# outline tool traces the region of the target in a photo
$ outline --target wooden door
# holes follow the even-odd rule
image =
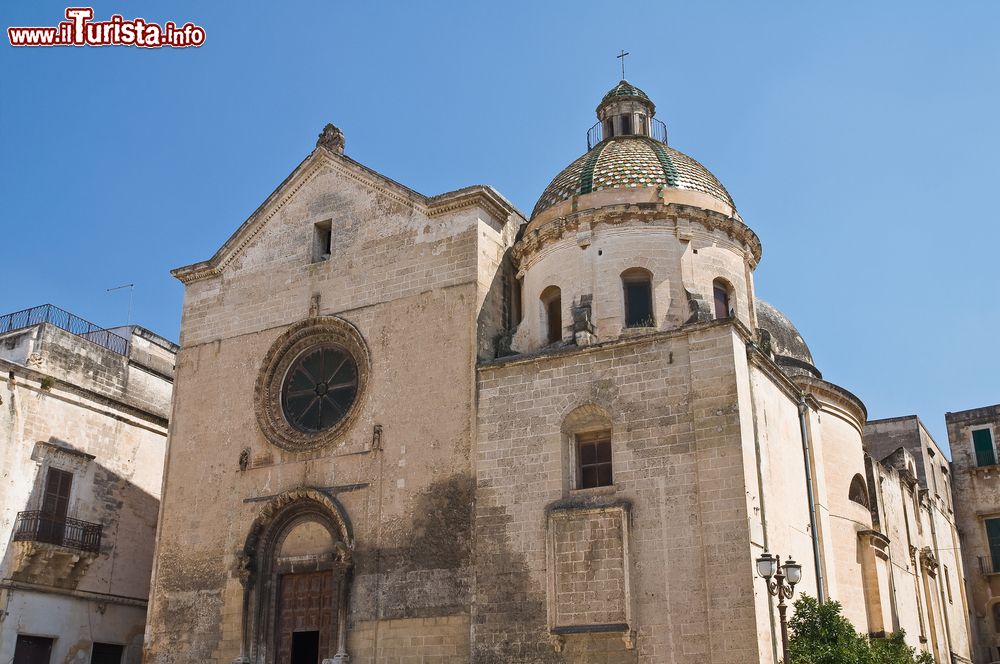
[[[321,659],[331,656],[331,643],[335,642],[336,626],[336,601],[338,590],[332,570],[316,572],[284,574],[279,576],[276,640],[276,664],[318,664]],[[319,652],[316,662],[302,662],[301,648],[295,662],[292,658],[294,636],[295,632],[318,632]]]
[[[65,525],[68,510],[73,474],[69,472],[54,468],[48,468],[42,503],[42,515],[39,525],[39,540],[55,544],[63,544]]]

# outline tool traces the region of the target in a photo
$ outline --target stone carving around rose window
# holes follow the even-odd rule
[[[365,395],[370,365],[368,350],[363,338],[353,325],[335,316],[309,318],[292,326],[273,343],[262,364],[255,388],[255,410],[258,422],[264,435],[270,443],[289,451],[307,451],[328,445],[339,439],[355,420]]]

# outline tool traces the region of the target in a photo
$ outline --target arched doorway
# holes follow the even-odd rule
[[[347,611],[351,578],[353,540],[345,513],[334,498],[316,489],[300,489],[279,495],[267,504],[251,528],[240,560],[240,579],[244,586],[243,661],[255,664],[318,664],[325,661],[347,662],[346,639]]]

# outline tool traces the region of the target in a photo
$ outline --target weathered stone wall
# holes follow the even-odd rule
[[[750,420],[742,427],[744,434],[743,450],[747,492],[746,514],[750,525],[751,548],[749,559],[754,560],[764,551],[794,559],[803,564],[803,577],[796,592],[816,596],[816,580],[809,526],[809,515],[797,403],[798,389],[774,366],[753,353],[749,365],[736,357],[737,376],[746,387],[739,390],[741,413]],[[775,663],[780,656],[780,635],[773,598],[767,593],[762,580],[754,577],[757,636],[760,647],[760,662]]]
[[[532,237],[525,243],[519,267],[524,277],[524,320],[515,337],[515,347],[522,352],[532,351],[546,345],[546,324],[540,297],[545,288],[556,285],[561,291],[563,338],[572,340],[572,307],[587,296],[592,296],[592,316],[597,338],[603,340],[616,339],[622,332],[626,319],[621,273],[638,267],[651,273],[654,328],[662,330],[674,329],[691,320],[713,319],[713,281],[720,277],[732,286],[731,305],[739,319],[748,327],[753,327],[751,275],[746,266],[746,249],[720,229],[710,230],[699,222],[706,212],[668,208],[654,215],[624,221],[620,218],[584,218],[576,232],[558,230],[559,220],[552,222],[553,228],[539,230],[547,239],[534,248]]]
[[[177,385],[146,652],[146,662],[231,661],[240,654],[244,611],[238,559],[253,523],[271,497],[305,485],[335,498],[348,516],[355,540],[347,644],[353,662],[394,661],[405,649],[409,656],[467,662],[472,584],[471,555],[474,482],[472,471],[474,369],[477,353],[476,322],[492,281],[480,268],[480,260],[502,261],[509,231],[482,210],[465,207],[430,218],[418,205],[419,196],[340,160],[290,179],[291,195],[265,211],[269,218],[218,275],[187,284],[182,327],[182,348],[177,361]],[[307,452],[286,451],[267,440],[254,415],[255,383],[266,353],[288,326],[313,315],[340,317],[355,327],[364,339],[372,360],[367,387],[352,425],[330,446]],[[313,224],[332,221],[332,250],[329,260],[312,262]],[[239,458],[246,449],[247,469],[240,471]],[[498,329],[493,317],[481,324]]]
[[[1000,621],[995,618],[1000,612],[997,608],[1000,597],[1000,575],[996,574],[986,534],[985,519],[1000,518],[1000,465],[978,466],[973,445],[972,430],[986,428],[992,433],[995,447],[1000,440],[1000,404],[946,414],[948,434],[952,458],[955,519],[961,536],[967,595],[975,636],[975,661],[991,662],[1000,659]]]
[[[968,600],[963,581],[967,573],[960,551],[962,545],[954,516],[950,465],[943,452],[917,417],[909,416],[867,422],[863,439],[866,450],[878,462],[880,514],[880,528],[889,536],[893,567],[895,595],[895,625],[908,631],[907,640],[917,648],[931,652],[942,661],[956,656],[961,661],[972,661],[972,642]],[[893,544],[893,532],[897,541],[905,538],[909,551]],[[918,622],[915,626],[911,614],[916,607]]]
[[[485,365],[479,368],[475,581],[472,662],[758,662],[751,552],[747,522],[740,416],[734,360],[743,350],[730,324],[710,324],[606,345]],[[548,588],[546,557],[547,509],[605,508],[630,505],[628,573],[632,590],[626,601],[635,638],[635,651],[627,650],[620,633],[566,634],[562,643],[549,632],[553,598]],[[564,421],[575,409],[593,406],[610,415],[615,486],[575,491],[566,481],[568,447],[572,439],[563,430]],[[590,572],[598,575],[604,567],[595,551]],[[613,551],[618,545],[609,543],[596,551]],[[600,529],[600,517],[586,528]],[[587,541],[605,542],[605,536]]]
[[[143,393],[151,402],[138,397],[126,358],[48,324],[21,332],[8,357],[21,363],[0,359],[0,476],[0,537],[1,577],[0,600],[9,614],[0,631],[0,660],[11,660],[17,633],[57,636],[52,661],[88,661],[93,641],[124,644],[127,664],[139,662],[155,534],[167,424],[161,414],[169,411],[170,381],[164,376],[148,383]],[[60,547],[48,550],[44,544],[11,541],[18,511],[40,510],[47,472],[50,466],[74,473],[67,517],[102,526],[101,548],[95,556]],[[30,344],[30,352],[17,356],[17,345]]]

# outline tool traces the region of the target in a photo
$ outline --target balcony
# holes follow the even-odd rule
[[[657,141],[666,145],[668,140],[667,128],[665,124],[656,118],[649,118],[645,126],[641,125],[633,132],[629,132],[625,134],[615,134],[618,136],[647,136]],[[587,137],[588,151],[606,138],[603,123],[597,122],[588,130]]]
[[[59,518],[41,511],[26,511],[18,513],[14,531],[15,557],[11,576],[14,580],[28,583],[74,589],[90,564],[99,555],[103,525],[67,518]]]
[[[118,354],[128,356],[130,349],[130,340],[54,306],[47,304],[0,316],[0,334],[4,334],[44,323],[50,324],[78,336]]]
[[[25,511],[18,513],[13,540],[15,541],[40,542],[93,553],[99,552],[102,533],[102,525],[69,518],[60,519],[41,511]]]
[[[1000,555],[978,556],[979,565],[981,574],[985,575],[1000,574]]]

